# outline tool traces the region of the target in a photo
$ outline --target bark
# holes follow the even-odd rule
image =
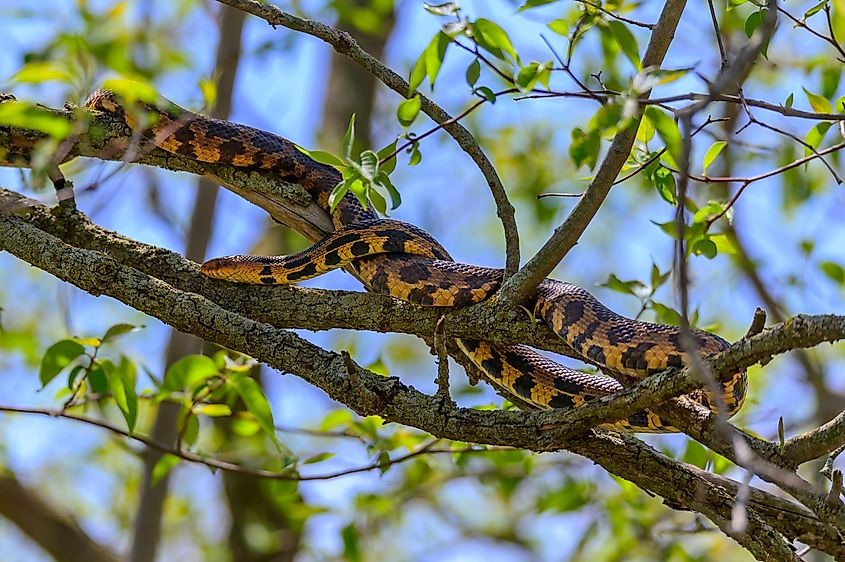
[[[0,514],[13,523],[26,535],[58,562],[75,562],[81,560],[88,562],[117,562],[118,556],[91,538],[73,519],[69,514],[62,513],[40,496],[37,491],[26,487],[12,475],[7,473],[0,476]]]

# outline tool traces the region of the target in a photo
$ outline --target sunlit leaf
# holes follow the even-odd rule
[[[810,130],[804,139],[808,146],[803,147],[805,156],[808,156],[813,153],[813,149],[818,149],[832,125],[832,123],[824,121],[819,123]]]
[[[822,96],[811,92],[804,88],[802,88],[813,110],[817,113],[833,113],[832,106],[829,100]]]
[[[305,459],[301,464],[314,464],[322,462],[326,460],[330,459],[335,456],[335,453],[327,452],[322,452],[324,453],[319,453]]]
[[[110,361],[104,360],[102,364],[109,388],[116,405],[123,415],[127,423],[128,431],[133,433],[137,419],[137,396],[135,391],[136,379],[136,365],[123,356],[118,364],[114,364]]]
[[[180,461],[179,457],[170,453],[166,453],[158,460],[153,468],[151,476],[151,482],[153,486],[160,482]]]
[[[615,274],[610,274],[607,280],[598,286],[607,288],[625,294],[637,296],[641,290],[645,288],[644,284],[638,280],[624,281],[620,280]]]
[[[276,437],[272,411],[262,389],[256,380],[248,376],[243,376],[235,379],[233,383],[234,387],[244,403],[247,410],[253,415],[263,431],[279,449],[281,447]]]
[[[521,12],[532,8],[556,2],[560,0],[526,0],[523,4],[518,10],[517,12]]]
[[[474,86],[478,80],[480,75],[480,64],[478,59],[476,58],[469,65],[466,70],[466,80],[470,87]]]
[[[48,61],[33,61],[27,63],[16,73],[11,77],[10,81],[17,83],[40,83],[50,81],[55,81],[68,83],[72,81],[71,75],[63,68],[54,62]]]
[[[652,123],[665,144],[670,155],[676,163],[682,161],[681,135],[677,125],[673,118],[663,111],[653,106],[648,106],[645,111],[645,115]]]
[[[108,342],[143,328],[143,326],[139,326],[126,323],[117,323],[108,328],[102,338],[102,342]]]
[[[485,18],[480,18],[472,24],[473,37],[477,44],[501,60],[508,61],[505,55],[509,55],[513,62],[519,63],[519,59],[507,33],[497,24]]]
[[[397,111],[397,118],[401,126],[406,129],[412,124],[420,112],[421,106],[421,100],[419,95],[415,95],[414,97],[402,101],[399,105]]]
[[[350,118],[347,128],[342,141],[342,153],[347,160],[352,158],[352,150],[355,139],[355,113],[353,113]]]
[[[832,280],[840,284],[845,284],[845,269],[841,265],[831,261],[823,261],[819,266],[822,272]]]
[[[641,61],[637,42],[634,36],[626,25],[620,21],[611,20],[607,24],[621,50],[634,66],[637,70],[641,70]]]
[[[187,355],[174,362],[166,371],[161,390],[167,393],[192,387],[195,384],[218,374],[218,369],[213,360],[209,356],[193,354],[195,355]]]
[[[39,376],[42,386],[46,386],[50,382],[75,359],[85,353],[84,346],[75,341],[67,339],[58,342],[49,347],[46,351],[41,361]]]
[[[718,156],[722,151],[726,145],[726,141],[716,141],[709,147],[705,154],[703,162],[703,174],[707,174],[707,169]]]
[[[232,410],[227,404],[203,404],[194,408],[194,412],[199,415],[204,415],[210,417],[227,417],[232,415]]]
[[[71,122],[65,118],[54,114],[45,109],[20,101],[8,101],[0,104],[0,125],[14,126],[39,131],[57,139],[63,139],[70,135],[72,128]]]

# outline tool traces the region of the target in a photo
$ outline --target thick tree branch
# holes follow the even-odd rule
[[[28,489],[9,473],[0,475],[0,514],[13,523],[58,562],[71,562],[82,560],[93,562],[115,562],[119,559],[117,555],[97,543],[68,515],[59,512],[38,496],[35,490]]]
[[[119,264],[127,271],[205,300],[207,307],[217,309],[211,301],[219,304],[226,312],[237,311],[239,319],[247,321],[241,314],[281,327],[312,329],[348,328],[361,330],[398,331],[429,338],[433,335],[443,311],[403,303],[377,295],[293,288],[237,286],[209,280],[200,275],[195,264],[171,252],[131,241],[93,225],[78,214],[56,216],[37,206],[29,211],[29,218],[11,217],[0,218],[0,224],[13,232],[25,229],[40,240],[56,245],[56,251],[86,251],[86,268],[102,267],[107,263]],[[537,414],[541,437],[535,436],[517,445],[512,442],[499,442],[538,451],[563,447],[567,438],[592,424],[619,419],[700,387],[702,382],[687,371],[654,375],[635,386],[598,401],[588,409],[558,410]],[[798,316],[738,342],[727,351],[708,358],[707,363],[714,373],[726,378],[736,371],[798,347],[810,347],[824,341],[835,341],[845,337],[845,317],[829,316]],[[482,305],[448,312],[443,328],[450,337],[482,337],[503,344],[532,342],[541,347],[563,349],[553,334],[547,334],[544,327],[528,323],[500,323],[484,314],[489,307]],[[0,242],[0,248],[10,251],[32,263],[87,290],[76,273],[62,272],[56,264],[38,255],[30,257],[10,240]],[[98,288],[134,307],[114,286]],[[706,436],[710,428],[706,425],[689,425],[693,435]],[[0,191],[0,208],[17,198],[12,193]],[[766,447],[759,447],[762,457],[778,462],[771,446]],[[169,323],[173,321],[161,316],[166,310],[148,311]],[[53,236],[61,237],[69,246],[60,243]],[[268,361],[250,349],[249,354]],[[217,342],[232,348],[231,341]]]
[[[198,294],[181,291],[97,252],[75,248],[40,230],[20,217],[0,216],[0,247],[94,294],[107,293],[178,328],[228,347],[241,350],[281,370],[296,373],[363,415],[378,414],[389,420],[420,428],[439,437],[540,450],[566,448],[595,459],[596,452],[583,443],[593,443],[591,438],[571,436],[608,415],[623,417],[645,405],[661,401],[654,396],[685,392],[685,385],[698,386],[687,375],[650,377],[632,391],[625,391],[610,401],[600,401],[591,409],[532,412],[479,411],[460,408],[441,412],[436,397],[425,395],[405,386],[395,379],[385,379],[354,365],[357,377],[349,378],[343,357],[318,348],[294,335],[221,308]],[[798,345],[807,345],[845,337],[845,318],[830,316],[798,317],[740,342],[729,350],[709,360],[711,368],[717,373],[730,372]],[[634,481],[639,471],[616,465],[613,472]]]
[[[136,149],[129,152],[132,133],[123,121],[108,113],[77,108],[52,109],[39,106],[40,110],[52,116],[74,122],[81,118],[84,122],[70,142],[62,143],[64,151],[56,156],[57,164],[79,156],[96,158],[101,160],[124,161],[128,152],[136,153],[133,162],[173,171],[186,172],[206,177],[227,188],[270,213],[273,218],[289,226],[315,242],[334,229],[326,213],[315,203],[301,186],[281,180],[270,172],[249,171],[229,165],[204,163],[164,151],[141,139]],[[28,167],[31,155],[37,144],[45,139],[46,135],[38,131],[0,124],[0,165]]]

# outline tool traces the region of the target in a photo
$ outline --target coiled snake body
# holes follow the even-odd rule
[[[381,219],[348,192],[331,215],[336,231],[300,254],[277,257],[233,256],[209,260],[202,265],[202,272],[210,277],[241,283],[286,284],[315,277],[329,270],[351,264],[370,290],[422,305],[445,307],[463,306],[483,301],[499,288],[502,270],[457,263],[430,234],[412,225],[393,220]],[[612,312],[582,288],[563,282],[546,279],[537,289],[533,298],[535,314],[544,321],[584,360],[608,372],[638,378],[685,364],[678,327],[636,321]],[[286,139],[257,129],[195,114],[166,101],[146,108],[158,117],[144,134],[162,149],[201,161],[270,171],[285,179],[302,185],[327,213],[330,190],[342,179],[337,169],[315,162]],[[623,386],[613,378],[576,371],[549,360],[525,345],[497,346],[485,341],[460,339],[459,347],[492,384],[539,408],[580,407],[590,399],[619,391]],[[606,426],[628,431],[645,432],[675,431],[651,411],[644,411]],[[740,410],[746,394],[746,375],[743,370],[722,384],[721,393],[729,416]],[[113,93],[100,90],[89,99],[88,107],[119,114],[134,128],[133,113],[124,110]],[[727,342],[714,334],[694,329],[693,334],[700,352],[705,355],[726,349]],[[708,407],[714,408],[709,391],[699,390],[689,396]]]

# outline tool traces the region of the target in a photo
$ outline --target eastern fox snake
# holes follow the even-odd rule
[[[436,240],[423,230],[407,223],[379,218],[373,211],[365,208],[348,192],[331,215],[336,231],[307,250],[291,256],[275,257],[235,256],[213,259],[202,264],[202,272],[209,277],[244,283],[285,284],[315,277],[329,270],[351,264],[370,290],[426,306],[455,307],[481,302],[497,290],[502,278],[502,270],[456,263]],[[685,364],[678,327],[636,321],[613,313],[582,288],[563,282],[546,279],[536,290],[533,300],[536,317],[543,319],[583,360],[609,372],[639,378]],[[329,194],[342,177],[335,168],[314,161],[286,139],[261,130],[192,113],[164,100],[155,106],[145,105],[156,121],[143,132],[161,149],[204,162],[223,163],[250,169],[267,170],[304,187],[318,204],[329,213]],[[541,408],[580,407],[591,399],[620,390],[623,386],[613,378],[579,372],[555,363],[522,344],[503,348],[481,340],[458,340],[459,347],[493,384]],[[607,426],[635,432],[667,432],[675,430],[648,410]],[[746,374],[743,370],[722,384],[722,396],[731,416],[742,407],[746,392]],[[130,127],[137,128],[132,112],[126,111],[114,94],[100,89],[88,100],[88,107],[120,115]],[[727,342],[714,334],[697,330],[692,332],[702,355],[726,349]],[[698,390],[690,396],[707,407],[715,408],[707,390]]]

